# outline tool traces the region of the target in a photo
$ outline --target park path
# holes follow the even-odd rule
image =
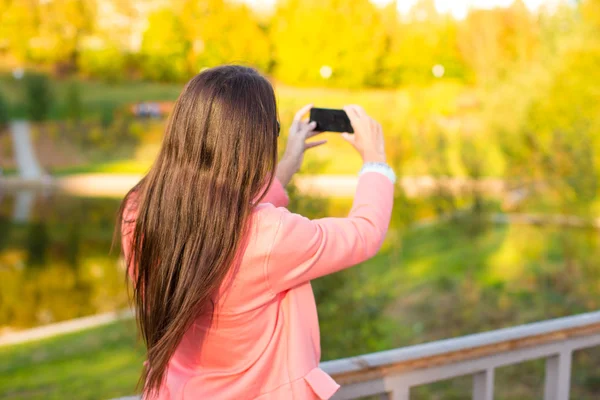
[[[78,318],[73,319],[41,326],[33,328],[0,334],[0,347],[15,345],[44,339],[60,335],[77,332],[83,330],[103,326],[120,320],[124,320],[134,318],[134,313],[132,309],[124,309],[119,311],[115,311]]]
[[[121,197],[142,178],[140,175],[87,174],[85,175],[75,175],[56,179],[56,185],[63,190],[76,195],[85,196],[100,196]],[[353,176],[345,176],[298,176],[295,181],[300,191],[309,194],[346,197],[353,195],[357,182],[357,178]]]
[[[45,182],[24,181],[18,178],[5,178],[0,181],[0,187],[11,188],[25,188],[45,185],[58,188],[73,195],[95,197],[122,197],[141,179],[142,175],[130,174],[80,174],[54,178]],[[474,181],[467,178],[436,178],[429,176],[421,176],[417,177],[402,177],[400,183],[404,188],[408,196],[419,196],[443,187],[453,192],[476,189],[489,194],[500,195],[506,192],[506,186],[503,180],[495,178],[483,179],[478,181]],[[359,177],[354,175],[296,175],[294,182],[302,194],[339,198],[353,197]]]

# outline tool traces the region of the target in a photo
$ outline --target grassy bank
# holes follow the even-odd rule
[[[104,399],[130,394],[134,392],[144,358],[144,352],[136,343],[136,329],[134,320],[127,320],[93,329],[32,343],[9,347],[0,347],[0,399],[79,399],[83,400]]]

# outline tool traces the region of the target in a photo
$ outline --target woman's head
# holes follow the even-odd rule
[[[186,85],[173,109],[159,155],[148,174],[124,201],[123,210],[135,203],[135,219],[128,221],[121,216],[124,231],[131,231],[131,250],[127,262],[133,277],[134,297],[139,326],[148,350],[148,365],[142,377],[146,396],[154,395],[163,378],[167,364],[191,323],[200,315],[212,315],[215,296],[228,271],[239,248],[251,210],[264,194],[272,179],[276,163],[278,125],[275,97],[271,84],[253,69],[237,66],[224,66],[207,70],[196,76]]]
[[[241,188],[245,191],[257,190],[266,184],[264,179],[275,166],[276,160],[276,139],[278,130],[277,113],[275,98],[271,84],[255,70],[240,66],[223,66],[204,71],[188,82],[175,105],[166,132],[164,142],[155,167],[169,168],[172,173],[187,169],[194,176],[199,173],[205,173],[221,182],[226,182],[226,187]]]

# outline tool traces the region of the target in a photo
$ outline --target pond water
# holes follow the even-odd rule
[[[357,267],[315,281],[313,285],[318,302],[322,333],[323,359],[330,359],[497,328],[597,309],[600,301],[599,235],[593,230],[517,225],[493,225],[481,216],[468,214],[454,220],[422,226],[411,225],[407,214],[419,214],[427,206],[423,203],[397,203],[391,229],[383,249],[377,257]],[[113,227],[120,200],[108,198],[80,198],[53,192],[24,191],[0,194],[0,330],[21,329],[123,308],[128,305],[128,294],[117,248],[111,253]],[[290,208],[309,216],[343,215],[349,210],[350,203],[294,196]]]
[[[30,191],[0,194],[0,329],[21,329],[123,308],[128,305],[124,273],[118,261],[118,247],[112,255],[110,251],[114,224],[119,201],[114,199],[71,197],[52,192]]]

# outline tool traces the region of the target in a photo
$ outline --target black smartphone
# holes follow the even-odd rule
[[[317,124],[315,130],[325,132],[325,131],[332,132],[343,132],[354,133],[351,123],[345,111],[340,109],[315,108],[311,108],[310,113],[309,122],[316,122]]]

